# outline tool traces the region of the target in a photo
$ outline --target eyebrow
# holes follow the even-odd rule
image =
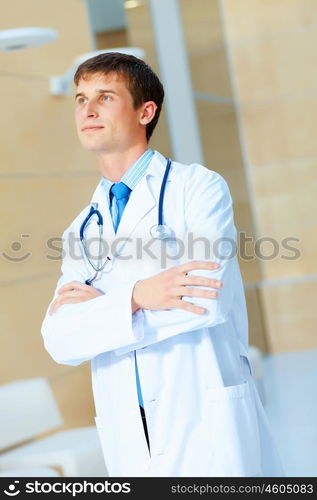
[[[96,93],[98,94],[109,93],[116,95],[118,95],[118,93],[110,89],[96,89]],[[80,96],[86,97],[85,93],[81,92],[75,95],[75,99]]]

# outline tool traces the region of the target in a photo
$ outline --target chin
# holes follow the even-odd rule
[[[102,151],[104,151],[105,148],[102,145],[94,144],[88,141],[81,141],[82,146],[86,151],[91,152],[98,153]]]

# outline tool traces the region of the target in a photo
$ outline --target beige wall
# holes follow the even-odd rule
[[[317,36],[317,4],[315,0],[277,0],[273,2],[260,0],[222,0],[223,17],[226,28],[227,47],[235,90],[235,99],[239,106],[240,132],[245,151],[244,162],[250,179],[251,193],[254,200],[254,213],[258,238],[269,235],[279,242],[288,237],[298,238],[299,242],[293,244],[300,252],[299,258],[291,260],[283,259],[284,251],[276,258],[262,262],[260,288],[261,306],[267,327],[267,341],[271,351],[278,352],[317,347],[317,317],[314,297],[317,291],[316,266],[317,244],[317,204],[316,200],[317,184],[316,170],[317,166],[316,131],[317,127],[316,58]]]
[[[53,97],[49,91],[49,76],[66,72],[75,57],[91,50],[86,15],[83,2],[76,0],[67,0],[67,10],[64,0],[29,0],[25,2],[10,0],[1,11],[1,29],[6,29],[27,26],[49,26],[58,30],[59,38],[53,44],[18,52],[0,52],[1,67],[0,78],[2,100],[0,118],[1,136],[0,191],[1,232],[2,241],[0,290],[1,312],[1,349],[0,378],[2,383],[22,378],[42,376],[48,377],[64,417],[65,427],[92,424],[94,412],[88,363],[76,368],[58,365],[52,361],[44,349],[40,333],[40,327],[47,306],[52,296],[60,270],[60,262],[47,259],[46,240],[51,237],[60,237],[65,227],[88,201],[97,179],[97,173],[93,158],[83,153],[77,141],[73,124],[73,103],[71,97]],[[14,260],[24,256],[30,251],[30,257],[18,263]],[[76,30],[69,29],[76,17]]]

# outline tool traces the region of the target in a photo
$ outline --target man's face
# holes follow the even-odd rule
[[[105,153],[122,152],[126,150],[137,143],[145,137],[145,126],[140,124],[140,120],[142,113],[142,105],[138,110],[134,110],[132,97],[123,78],[113,72],[106,75],[98,73],[90,75],[79,81],[76,96],[75,121],[78,135],[83,146],[86,150],[100,154]]]

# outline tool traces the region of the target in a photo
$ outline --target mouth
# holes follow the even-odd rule
[[[83,132],[92,132],[103,129],[105,127],[101,126],[86,126],[88,127],[84,127],[80,130]]]

